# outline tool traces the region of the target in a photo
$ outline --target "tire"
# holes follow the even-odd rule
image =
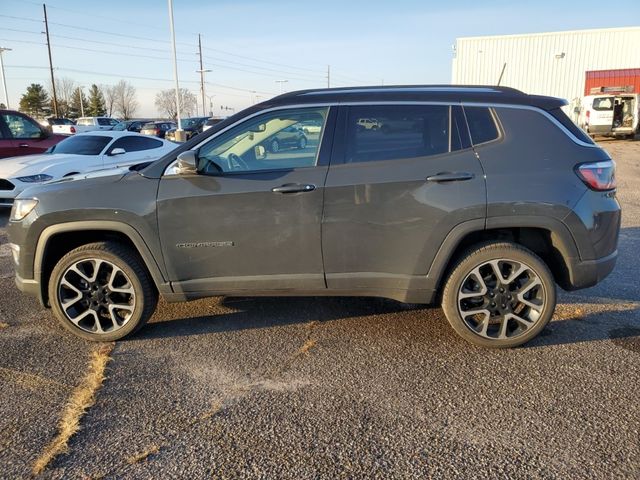
[[[275,139],[270,142],[269,150],[273,153],[278,153],[280,149],[280,145],[277,139]]]
[[[298,141],[298,149],[305,149],[307,145],[307,141],[306,137],[301,137]]]
[[[550,269],[536,254],[518,244],[507,242],[493,242],[474,246],[457,261],[446,281],[442,298],[442,308],[452,328],[464,339],[477,346],[492,348],[512,348],[530,341],[542,331],[551,319],[556,305],[556,286]],[[502,278],[498,283],[497,268]]]
[[[63,327],[75,335],[90,341],[112,341],[120,339],[139,330],[154,312],[158,299],[158,294],[149,274],[138,254],[128,247],[114,242],[96,242],[79,247],[66,254],[55,266],[50,276],[48,288],[49,300],[53,311]],[[118,309],[114,305],[124,307]]]

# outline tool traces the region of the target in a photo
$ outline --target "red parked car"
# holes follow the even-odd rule
[[[22,113],[11,110],[0,110],[0,158],[19,156],[42,153],[49,149],[52,146],[65,139],[65,136],[50,133],[41,125],[30,117]]]

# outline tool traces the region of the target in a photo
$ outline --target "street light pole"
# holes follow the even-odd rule
[[[173,4],[172,0],[168,0],[169,19],[172,44],[173,65],[175,85],[176,103],[177,128],[176,133],[176,141],[181,142],[185,141],[184,130],[182,129],[180,111],[180,95],[178,75],[176,46],[173,13]]]
[[[5,105],[8,110],[10,108],[9,104],[9,100],[7,91],[7,87],[4,69],[3,60],[3,52],[7,51],[11,51],[13,49],[8,48],[0,47],[0,69],[3,86],[5,101]]]
[[[81,85],[79,88],[78,86],[79,95],[81,110],[81,116],[83,117],[85,116],[84,112],[83,97],[83,88]]]

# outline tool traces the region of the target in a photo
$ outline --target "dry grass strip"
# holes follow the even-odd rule
[[[151,445],[144,450],[131,456],[127,458],[127,463],[131,465],[144,461],[150,456],[158,453],[161,447],[158,445]]]
[[[60,454],[68,451],[68,443],[71,438],[80,428],[80,420],[86,412],[95,402],[97,393],[104,381],[106,366],[110,359],[114,344],[109,344],[101,346],[92,352],[86,374],[80,383],[73,391],[62,413],[58,426],[58,433],[46,447],[34,463],[32,469],[33,475],[38,475]]]

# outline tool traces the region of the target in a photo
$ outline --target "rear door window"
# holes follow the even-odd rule
[[[472,143],[476,145],[488,142],[497,139],[499,136],[499,131],[492,113],[488,107],[471,107],[465,106],[464,109],[471,137]]]
[[[445,105],[384,105],[380,106],[360,106],[350,107],[347,120],[347,142],[345,156],[345,163],[411,159],[448,153],[450,149],[450,126],[449,115],[450,107]]]

